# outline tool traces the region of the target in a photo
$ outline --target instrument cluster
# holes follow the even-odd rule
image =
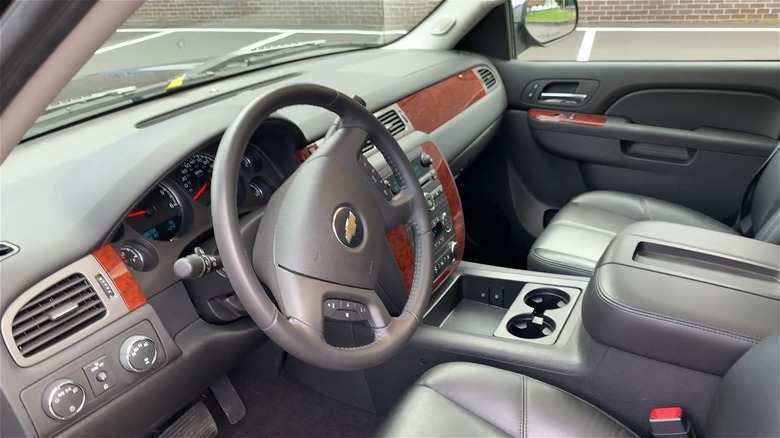
[[[138,273],[152,271],[158,266],[167,265],[194,247],[211,238],[213,231],[211,216],[212,198],[211,189],[215,159],[219,143],[217,139],[206,144],[179,163],[154,187],[132,207],[112,240],[128,268]],[[302,135],[297,127],[271,122],[262,126],[249,142],[242,157],[237,189],[237,204],[240,217],[264,207],[281,184],[299,166],[294,154],[303,142]]]

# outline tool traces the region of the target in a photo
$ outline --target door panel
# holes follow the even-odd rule
[[[495,63],[508,92],[509,107],[501,130],[490,149],[461,181],[462,191],[471,194],[477,205],[464,205],[474,216],[480,216],[480,211],[502,212],[511,229],[506,236],[493,236],[491,244],[469,236],[472,254],[491,253],[494,259],[518,260],[533,240],[543,229],[546,217],[578,194],[593,190],[614,190],[654,197],[689,207],[727,223],[736,215],[743,192],[749,181],[777,143],[780,132],[780,64],[776,62],[700,62],[678,63],[656,62],[535,62],[512,60]],[[478,217],[467,216],[469,221],[490,226],[492,218]],[[550,99],[550,92],[562,94],[562,99]],[[489,194],[477,187],[492,187]]]

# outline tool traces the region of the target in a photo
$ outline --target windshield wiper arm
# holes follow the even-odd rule
[[[196,85],[218,78],[251,71],[269,64],[278,59],[286,57],[296,53],[329,48],[355,48],[376,47],[382,45],[377,42],[356,42],[352,41],[338,42],[330,42],[320,39],[258,48],[244,48],[210,62],[204,64],[176,78],[170,82],[167,88],[169,90]]]
[[[130,97],[138,88],[135,86],[128,86],[106,91],[99,92],[88,95],[56,102],[53,103],[47,107],[43,114],[46,114],[64,108],[68,108],[77,105],[95,101],[109,97],[115,97],[119,96],[124,97]]]

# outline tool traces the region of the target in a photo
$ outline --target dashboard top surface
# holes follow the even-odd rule
[[[346,94],[361,96],[373,112],[463,70],[492,63],[480,56],[448,51],[398,51],[382,49],[360,51],[287,64],[244,75],[141,104],[28,141],[16,148],[3,165],[3,178],[0,187],[4,207],[0,213],[3,239],[19,246],[21,251],[3,262],[3,267],[16,275],[3,277],[4,294],[0,298],[0,307],[5,308],[21,291],[49,273],[86,254],[105,243],[114,227],[127,212],[127,208],[138,200],[168,172],[209,141],[219,137],[246,104],[265,92],[280,86],[298,83],[316,83],[334,88]],[[308,142],[320,138],[333,121],[333,113],[306,105],[282,109],[275,117],[293,121]]]

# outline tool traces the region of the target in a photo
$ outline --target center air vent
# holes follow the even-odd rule
[[[85,276],[81,274],[74,274],[46,289],[21,308],[14,317],[12,325],[12,332],[14,343],[23,357],[28,357],[53,345],[63,340],[96,322],[105,316],[107,312],[104,304]]]
[[[379,112],[375,114],[377,118],[392,135],[396,139],[409,128],[397,110],[391,108],[383,112]],[[363,149],[363,154],[374,148],[373,142],[369,141]]]
[[[494,74],[490,69],[486,68],[478,68],[477,72],[482,82],[488,90],[495,86],[498,83]]]

